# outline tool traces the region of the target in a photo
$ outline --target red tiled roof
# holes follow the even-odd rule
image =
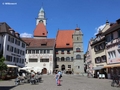
[[[49,47],[54,47],[55,41],[55,39],[41,39],[27,38],[21,38],[28,44],[27,48],[36,48]],[[43,47],[42,45],[43,43]],[[45,46],[45,44],[46,44],[46,45]]]
[[[41,22],[39,23],[38,24],[35,29],[34,32],[34,36],[47,36],[47,31],[45,25]]]
[[[72,48],[73,47],[73,43],[72,36],[75,30],[60,30],[57,32],[56,43],[56,48]],[[66,46],[66,44],[67,44],[67,45]],[[69,45],[68,46],[68,44],[69,44]]]

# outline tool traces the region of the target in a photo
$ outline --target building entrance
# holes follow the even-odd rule
[[[66,70],[65,69],[65,65],[62,65],[61,68],[62,71]]]
[[[45,68],[42,69],[42,74],[47,74],[47,69]]]

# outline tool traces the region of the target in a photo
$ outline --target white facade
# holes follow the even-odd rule
[[[16,37],[13,35],[7,33],[5,34],[0,35],[0,43],[1,45],[0,50],[3,50],[3,56],[4,56],[6,60],[5,61],[6,64],[15,65],[20,67],[24,67],[25,65],[25,58],[26,44],[18,37]]]
[[[31,49],[28,49],[26,55],[26,67],[32,67],[32,70],[35,70],[35,68],[38,68],[37,72],[42,72],[42,69],[46,69],[47,70],[46,73],[52,73],[53,72],[54,62],[53,54],[53,50],[49,50],[51,51],[48,53],[40,53],[40,49],[32,49],[30,53],[29,50]],[[32,53],[32,50],[39,50],[39,52],[37,53]]]

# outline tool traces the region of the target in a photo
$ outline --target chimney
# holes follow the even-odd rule
[[[111,23],[110,26],[111,26],[115,23]]]

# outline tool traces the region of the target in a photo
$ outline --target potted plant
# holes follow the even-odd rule
[[[6,74],[7,73],[3,72],[2,73],[1,79],[4,80],[6,79]]]

